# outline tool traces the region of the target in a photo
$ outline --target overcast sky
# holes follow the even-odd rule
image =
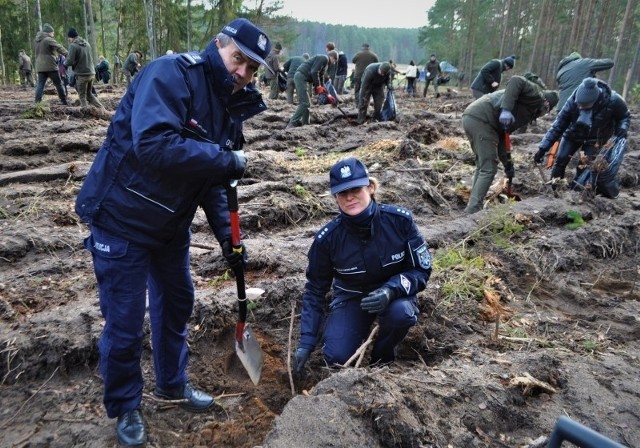
[[[344,25],[354,25],[365,27],[417,28],[427,25],[427,10],[433,6],[436,0],[395,0],[380,2],[375,2],[371,0],[321,0],[317,1],[303,0],[282,0],[283,9],[278,11],[284,15],[289,15],[297,19]]]

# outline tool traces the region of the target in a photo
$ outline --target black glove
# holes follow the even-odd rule
[[[234,150],[230,152],[233,154],[232,162],[229,168],[229,179],[234,180],[238,180],[242,178],[246,169],[247,161],[245,154],[243,150]]]
[[[548,150],[544,147],[539,147],[539,148],[535,155],[534,156],[534,162],[537,164],[539,164],[543,162],[543,159],[547,151]]]
[[[515,173],[515,169],[513,164],[514,163],[510,161],[505,164],[504,165],[504,171],[505,175],[508,179],[512,179],[514,177]]]
[[[235,268],[241,265],[245,266],[248,258],[247,252],[245,246],[241,242],[241,252],[237,252],[233,250],[233,247],[230,239],[225,239],[221,245],[223,255],[230,267]]]
[[[373,314],[382,312],[393,298],[393,293],[390,289],[386,287],[382,287],[369,293],[368,295],[361,300],[361,308],[366,311]]]
[[[627,129],[623,128],[621,128],[616,131],[615,136],[619,138],[627,138],[628,133]]]
[[[311,353],[310,349],[300,347],[296,351],[294,355],[294,363],[293,370],[296,375],[300,376],[303,374],[305,365],[308,360]]]

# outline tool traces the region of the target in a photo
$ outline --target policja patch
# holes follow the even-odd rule
[[[418,259],[419,265],[424,269],[431,269],[431,257],[430,253],[426,244],[421,245],[415,252]]]

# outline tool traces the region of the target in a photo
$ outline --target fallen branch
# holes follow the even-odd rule
[[[56,166],[39,168],[2,174],[0,176],[0,187],[12,183],[23,183],[42,182],[59,179],[72,179],[77,180],[85,178],[91,165],[91,162],[74,161]]]
[[[157,396],[153,394],[149,394],[145,393],[143,396],[156,402],[161,404],[174,405],[187,404],[190,400],[185,398],[179,399],[165,399],[158,397]]]
[[[527,372],[523,372],[523,376],[518,377],[514,377],[509,384],[512,387],[523,387],[523,395],[531,395],[531,393],[535,388],[540,389],[548,393],[555,393],[556,389],[549,384],[543,381],[537,379],[532,376]]]
[[[517,337],[499,336],[499,339],[511,342],[515,342],[526,343],[536,342],[541,344],[544,345],[548,345],[549,343],[540,339],[536,338]]]
[[[243,396],[246,393],[237,393],[229,394],[223,393],[219,395],[214,397],[214,400],[218,400],[226,398]]]
[[[12,447],[25,447],[29,445],[30,444],[26,443],[33,435],[37,433],[40,429],[39,425],[34,428],[33,428],[31,432],[27,434],[17,441],[12,444]]]
[[[294,382],[292,373],[291,362],[291,349],[293,328],[293,324],[295,317],[295,300],[292,300],[291,314],[288,338],[287,364],[287,366],[292,396],[296,395]]]
[[[192,241],[190,244],[191,247],[203,249],[210,250],[214,251],[218,249],[217,247],[209,245],[198,243]]]
[[[358,362],[355,367],[358,368],[363,356],[367,348],[373,341],[378,332],[379,326],[377,323],[372,330],[368,338],[356,351],[343,365],[342,367],[349,367],[352,362],[357,358],[359,358]]]

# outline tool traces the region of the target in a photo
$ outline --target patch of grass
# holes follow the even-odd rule
[[[233,270],[231,269],[226,269],[222,274],[211,279],[209,283],[209,286],[213,287],[217,287],[230,280],[233,279]]]
[[[452,166],[452,162],[451,160],[441,159],[436,159],[438,160],[433,160],[429,162],[434,171],[442,173],[447,171]]]
[[[445,302],[449,304],[456,301],[472,299],[477,300],[482,300],[484,293],[484,284],[490,273],[487,269],[483,258],[464,248],[451,248],[436,251],[433,264],[434,272],[434,279],[439,279],[442,293]]]
[[[518,328],[507,325],[502,325],[501,328],[502,332],[506,334],[506,336],[510,337],[519,338],[529,338],[529,334],[525,328]]]
[[[584,340],[582,344],[582,348],[586,351],[591,352],[595,351],[598,349],[598,345],[597,341],[591,340]]]
[[[567,213],[567,217],[571,222],[565,225],[565,228],[569,230],[575,230],[582,227],[586,224],[580,212],[573,210],[569,210]]]
[[[310,196],[310,192],[305,189],[305,187],[299,184],[295,184],[293,187],[293,193],[298,197],[302,199],[308,199]]]
[[[48,103],[44,102],[39,102],[41,103],[36,103],[30,107],[24,112],[20,116],[20,118],[27,119],[42,119],[46,118],[46,115],[50,112],[50,108]]]
[[[513,249],[513,245],[512,241],[514,237],[522,233],[526,227],[522,222],[518,215],[514,215],[510,210],[508,204],[489,209],[491,211],[481,220],[477,229],[461,242],[464,244],[470,240],[478,244],[487,243],[509,250]]]
[[[305,156],[306,152],[304,148],[296,148],[294,152],[294,153],[297,157],[301,158]]]

